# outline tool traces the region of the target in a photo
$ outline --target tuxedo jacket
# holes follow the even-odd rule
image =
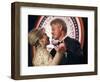
[[[74,64],[84,64],[85,62],[84,58],[83,51],[81,48],[80,43],[76,40],[69,37],[66,37],[64,40],[65,46],[67,50],[66,51],[63,56],[61,60],[60,65]],[[54,56],[55,52],[56,53],[54,49],[51,53],[54,58]]]

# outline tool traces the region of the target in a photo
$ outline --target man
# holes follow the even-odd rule
[[[59,40],[57,49],[53,50],[53,52],[58,49],[61,50],[62,50],[63,54],[64,52],[63,57],[60,61],[61,61],[60,64],[60,65],[75,64],[84,64],[84,57],[83,52],[81,48],[80,43],[78,41],[67,36],[68,37],[64,37],[67,35],[67,27],[65,22],[61,19],[53,19],[55,20],[51,21],[50,26],[51,24],[52,31],[52,35],[53,39],[58,40]]]

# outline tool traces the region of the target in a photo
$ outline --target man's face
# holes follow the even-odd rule
[[[52,29],[52,36],[55,40],[59,40],[59,39],[61,35],[61,30],[62,32],[61,27],[61,25],[57,24],[53,24],[51,25]]]

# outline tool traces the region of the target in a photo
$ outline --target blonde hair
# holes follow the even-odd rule
[[[38,42],[38,41],[42,36],[43,34],[42,29],[32,29],[28,34],[28,40],[31,45],[35,46]]]

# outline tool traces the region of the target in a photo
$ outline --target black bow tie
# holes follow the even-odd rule
[[[64,42],[62,40],[60,43],[60,41],[56,44],[58,45],[62,43]]]

